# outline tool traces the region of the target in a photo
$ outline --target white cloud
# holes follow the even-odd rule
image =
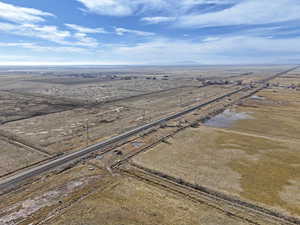
[[[11,21],[16,23],[10,23],[0,22],[0,32],[22,36],[41,39],[57,43],[63,45],[68,45],[90,47],[97,47],[99,44],[96,39],[87,36],[87,33],[105,33],[106,31],[101,28],[97,28],[93,29],[73,24],[67,24],[68,27],[76,31],[76,33],[72,33],[69,31],[60,29],[56,26],[50,25],[42,25],[37,22],[43,22],[44,20],[43,16],[53,16],[52,14],[46,13],[39,10],[28,8],[24,8],[0,2],[0,17]],[[48,48],[35,45],[24,43],[19,43],[14,47],[24,47],[38,49],[43,50]],[[73,51],[81,50],[75,47],[59,46],[55,47],[58,51],[66,49],[67,50]],[[10,43],[11,47],[14,43]]]
[[[12,56],[14,57],[11,57],[10,61],[0,61],[0,66],[72,66],[77,65],[77,66],[98,65],[106,65],[104,66],[110,65],[114,66],[115,65],[128,65],[131,63],[124,61],[105,61],[101,60],[101,61],[92,60],[88,61],[80,60],[67,60],[67,61],[63,58],[59,57],[47,59],[43,59],[43,61],[40,59],[31,59],[34,57],[30,57],[24,56],[18,57]],[[19,60],[22,59],[22,61]],[[0,58],[1,60],[1,55]]]
[[[297,26],[289,25],[283,25],[285,26],[279,25],[281,26],[277,26],[259,27],[251,28],[243,30],[237,30],[232,33],[237,34],[239,34],[255,36],[262,36],[266,37],[282,35],[290,35],[299,36],[300,34],[300,30],[296,28],[298,27]]]
[[[49,52],[66,53],[66,52],[71,53],[88,53],[88,50],[84,48],[75,47],[67,46],[54,46],[56,47],[50,46],[42,46],[36,45],[31,48],[32,49],[36,51]]]
[[[155,24],[168,22],[172,22],[176,20],[176,18],[174,17],[143,17],[141,20],[151,24]]]
[[[225,9],[221,11],[214,12],[202,14],[195,14],[183,16],[179,19],[178,26],[187,27],[197,27],[218,26],[252,24],[264,24],[294,20],[300,20],[300,2],[293,0],[274,0],[270,1],[256,0],[245,0],[238,4],[237,4],[230,8]]]
[[[19,42],[0,42],[0,47],[5,48],[16,47],[34,50],[35,51],[50,52],[71,52],[82,53],[87,51],[86,49],[82,48],[66,46],[54,46],[56,47],[50,46],[45,46],[39,45],[35,43]]]
[[[132,14],[134,9],[133,6],[126,1],[125,2],[127,3],[121,3],[117,0],[77,0],[80,2],[85,5],[85,7],[91,11],[92,12],[97,13],[103,15],[123,16],[126,16]]]
[[[67,37],[71,37],[71,36],[70,32],[66,31],[60,30],[55,26],[45,26],[33,24],[16,24],[4,23],[0,23],[0,31],[4,32],[18,35],[44,39],[58,43],[62,43]]]
[[[30,48],[35,44],[31,43],[17,42],[16,42],[0,42],[0,47],[17,47]]]
[[[219,37],[208,37],[206,38],[205,38],[201,41],[204,42],[209,42],[221,40],[220,39]]]
[[[143,43],[128,46],[117,44],[105,45],[95,49],[81,52],[80,48],[63,47],[56,50],[63,54],[61,61],[56,62],[70,64],[127,64],[180,64],[188,62],[203,64],[261,64],[265,63],[286,64],[293,63],[300,59],[300,38],[276,39],[270,39],[262,37],[244,36],[234,36],[230,37],[211,37],[206,40],[195,42],[184,40],[175,40],[163,38],[159,38]],[[36,51],[55,51],[53,47],[31,45],[30,43],[11,43],[10,46],[18,46]],[[41,58],[44,62],[48,61],[52,62],[48,54],[41,57],[32,58],[32,62],[35,58],[38,62]],[[71,51],[76,53],[77,59],[72,55],[69,56],[64,54],[64,51]],[[0,47],[8,44],[4,43],[0,43]]]
[[[97,40],[93,38],[89,37],[84,33],[75,33],[74,36],[78,41],[71,43],[74,45],[78,45],[88,47],[97,47],[99,44]]]
[[[138,13],[143,13],[153,11],[162,12],[166,12],[170,14],[175,14],[182,13],[197,5],[212,3],[217,4],[226,4],[234,2],[241,1],[242,0],[76,0],[83,4],[90,12],[96,13],[101,15],[120,16],[127,16]]]
[[[43,17],[50,16],[54,16],[53,14],[39,10],[31,8],[27,8],[15,6],[11,4],[0,2],[0,18],[10,21],[19,23],[28,22],[39,22],[44,21]]]
[[[87,36],[87,34],[78,32],[73,34],[68,31],[62,30],[55,26],[46,26],[34,24],[16,24],[4,23],[0,23],[0,32],[3,32],[17,35],[42,39],[60,44],[65,45],[69,45],[91,47],[97,47],[99,44],[96,39]]]
[[[129,29],[117,27],[116,29],[115,27],[115,31],[117,35],[121,36],[127,33],[134,34],[140,36],[151,36],[155,35],[155,33],[142,31]]]
[[[205,27],[216,26],[239,25],[265,24],[295,20],[300,20],[300,1],[296,0],[274,0],[270,1],[260,0],[76,0],[83,4],[88,11],[102,15],[119,16],[141,15],[145,16],[141,20],[145,22],[154,24],[166,22],[175,22],[178,27]],[[231,7],[211,12],[204,13],[196,12],[200,5],[209,4],[225,5],[232,4]]]
[[[196,42],[181,40],[173,40],[162,38],[160,38],[144,43],[137,44],[133,46],[115,46],[101,53],[108,60],[120,60],[125,59],[133,64],[177,64],[183,62],[195,62],[201,64],[216,64],[269,63],[289,63],[289,59],[300,59],[300,38],[278,39],[270,39],[261,37],[245,36],[234,36],[232,37],[212,37],[207,40]]]
[[[122,36],[128,34],[140,36],[140,40],[148,40],[147,42],[128,45],[112,44],[100,43],[89,34],[109,33],[101,27],[93,28],[72,24],[65,24],[69,29],[51,25],[43,25],[46,16],[54,16],[49,13],[34,9],[18,7],[0,2],[0,18],[11,21],[12,22],[0,22],[0,32],[22,36],[31,37],[33,41],[40,39],[58,43],[59,45],[50,46],[21,42],[0,42],[1,50],[9,48],[33,50],[30,52],[55,52],[59,53],[68,60],[72,61],[72,56],[65,55],[64,52],[84,53],[81,59],[92,61],[96,59],[103,59],[107,62],[124,62],[124,58],[130,64],[175,64],[181,62],[195,62],[207,64],[234,63],[270,63],[275,62],[288,63],[288,59],[300,59],[300,38],[282,38],[277,34],[299,34],[296,27],[289,27],[285,24],[271,26],[260,26],[243,30],[238,29],[228,34],[214,36],[209,34],[200,37],[190,34],[190,38],[176,39],[160,38],[155,33],[134,29],[129,29],[121,27],[114,27],[112,33]],[[172,22],[181,27],[204,27],[248,24],[248,25],[300,20],[300,1],[294,0],[274,0],[270,1],[256,0],[76,0],[83,3],[89,11],[103,15],[119,16],[136,15],[140,16],[142,21],[152,24]],[[197,6],[208,3],[219,4],[226,4],[233,3],[232,7],[214,12],[200,13],[196,11]],[[73,54],[74,60],[80,60],[81,54]],[[94,55],[89,59],[84,57],[90,54]],[[179,36],[189,37],[179,32]],[[48,54],[39,54],[46,58]],[[148,36],[152,38],[142,38]]]
[[[101,28],[90,28],[74,24],[64,24],[68,27],[72,29],[81,33],[107,33],[107,31],[105,29]]]

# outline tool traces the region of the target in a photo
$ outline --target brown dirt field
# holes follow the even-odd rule
[[[298,93],[289,91],[280,93],[271,91],[264,91],[258,94],[269,99],[263,102],[254,104],[253,100],[246,100],[248,106],[252,101],[252,107],[237,106],[236,110],[240,112],[248,112],[254,119],[241,120],[237,122],[230,128],[224,129],[205,127],[187,129],[168,140],[169,144],[163,143],[146,152],[141,154],[134,158],[134,162],[148,168],[162,172],[198,185],[205,186],[217,191],[224,192],[269,208],[275,209],[287,214],[300,217],[300,191],[300,161],[299,146],[300,126],[297,111],[299,111],[298,102]],[[289,102],[285,100],[291,95]],[[283,103],[278,104],[282,99]]]
[[[294,85],[300,87],[300,73],[290,73],[292,74],[288,74],[284,77],[280,77],[275,79],[270,82],[273,84],[277,84],[281,85],[286,86]]]
[[[0,127],[1,130],[12,133],[19,137],[28,141],[52,154],[60,153],[86,146],[87,142],[86,122],[88,119],[89,131],[89,144],[99,140],[125,131],[129,129],[140,125],[148,121],[157,119],[181,110],[185,107],[189,107],[194,104],[198,104],[223,93],[232,91],[235,87],[224,87],[191,88],[189,87],[157,94],[155,93],[150,95],[108,104],[90,108],[80,108],[59,113],[55,113],[6,124]]]
[[[268,90],[262,91],[257,94],[265,99],[259,100],[247,99],[240,107],[235,108],[239,112],[246,112],[256,119],[254,120],[241,120],[234,124],[231,129],[240,131],[245,132],[272,137],[276,137],[282,139],[287,139],[300,140],[300,92],[291,90],[281,89],[272,89]]]
[[[150,225],[156,224],[175,225],[193,224],[206,225],[224,224],[225,225],[244,225],[249,224],[243,220],[228,215],[224,212],[218,210],[205,204],[192,201],[182,196],[156,186],[151,185],[135,179],[118,175],[111,176],[110,174],[100,169],[91,166],[87,165],[79,165],[71,169],[58,174],[51,174],[32,184],[10,193],[6,195],[0,196],[0,224],[6,225],[15,224],[25,225],[48,224],[57,225],[55,224],[75,225],[90,224],[88,225],[99,224]]]
[[[300,91],[279,88],[265,90],[258,93],[263,99],[247,99],[234,109],[238,112],[246,112],[253,118],[235,122],[232,127],[225,129],[207,127],[189,128],[131,159],[138,164],[205,187],[300,218],[300,156],[299,152],[300,140]],[[173,70],[174,76],[169,81],[149,80],[101,82],[97,83],[81,82],[64,85],[65,81],[48,84],[46,79],[41,82],[35,79],[41,76],[24,78],[16,76],[11,81],[8,77],[0,77],[0,93],[0,100],[5,106],[0,113],[0,119],[23,119],[0,126],[0,131],[16,137],[52,154],[64,153],[87,145],[86,125],[88,119],[89,129],[89,145],[152,120],[157,119],[200,103],[240,87],[236,86],[212,86],[201,88],[197,87],[201,82],[194,79],[201,76],[216,79],[228,77],[232,80],[243,80],[246,84],[283,70],[282,67],[266,68],[243,68],[248,72],[254,72],[250,77],[240,77],[241,71],[237,68],[229,68],[225,69],[221,67],[213,70],[207,69],[192,71],[188,69],[183,73]],[[192,224],[207,225],[243,225],[249,224],[245,220],[226,212],[209,205],[209,201],[202,201],[182,195],[166,186],[153,184],[149,181],[142,181],[124,174],[113,174],[102,169],[134,153],[163,136],[168,134],[184,124],[194,121],[237,99],[240,93],[181,118],[168,123],[169,127],[162,129],[152,136],[142,137],[136,136],[139,147],[130,142],[116,149],[123,152],[122,158],[116,151],[104,156],[94,154],[92,160],[85,160],[64,170],[59,168],[42,176],[35,181],[5,195],[0,195],[0,224],[7,225],[61,225],[94,225],[98,224],[117,225],[188,225]],[[36,151],[17,146],[4,139],[0,139],[0,175],[44,159],[45,157]],[[99,102],[151,92],[159,92],[103,104],[92,105]],[[58,106],[66,109],[64,103],[76,103],[77,108],[55,113]],[[184,87],[163,92],[158,91],[190,84],[194,87]],[[295,82],[296,78],[289,80],[283,79],[279,81],[284,85]],[[36,116],[40,111],[45,111],[48,115]],[[13,91],[7,96],[7,90]],[[26,107],[29,101],[31,108]]]
[[[57,100],[49,99],[42,97],[37,97],[29,96],[18,94],[8,92],[0,91],[0,103],[1,107],[0,112],[0,124],[23,119],[30,118],[34,116],[41,115],[63,111],[73,108],[70,104],[66,103],[62,100]]]
[[[18,146],[14,144],[10,143],[6,140],[0,138],[0,176],[2,176],[6,174],[30,165],[36,162],[38,162],[42,160],[47,158],[46,156],[39,153],[38,152],[29,150],[23,147]]]
[[[255,202],[286,211],[294,215],[300,216],[300,208],[297,200],[290,199],[287,201],[283,201],[280,196],[286,194],[286,186],[294,185],[293,189],[300,188],[299,152],[297,147],[300,143],[296,144],[273,140],[241,134],[233,133],[212,128],[200,127],[201,128],[187,130],[168,140],[169,144],[161,144],[147,152],[141,154],[134,159],[134,162],[141,165],[185,180],[189,182],[208,187],[214,190],[223,192]],[[300,194],[294,191],[295,196]]]
[[[184,225],[193,224],[206,225],[225,224],[223,225],[248,224],[237,219],[231,218],[203,204],[198,204],[183,198],[165,190],[144,183],[131,178],[119,178],[117,184],[102,191],[98,191],[82,201],[75,204],[65,213],[54,220],[50,225],[57,225],[61,224],[70,225],[78,225],[85,224],[94,225],[98,224],[107,225],[117,224],[130,225],[152,225],[156,224],[173,225]]]
[[[105,172],[95,168],[91,171],[89,166],[80,165],[58,174],[57,173],[49,174],[41,179],[29,185],[20,186],[22,187],[15,191],[0,196],[0,224],[2,225],[21,224],[19,225],[36,224],[43,220],[56,214],[57,210],[65,208],[82,197],[91,192],[96,188],[101,188],[102,185],[110,184],[111,180],[111,176],[106,173]]]

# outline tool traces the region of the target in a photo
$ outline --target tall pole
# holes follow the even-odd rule
[[[146,110],[144,108],[143,113],[143,121],[146,122]]]
[[[87,118],[86,123],[86,137],[87,147],[89,144],[89,123],[87,122],[89,122]]]

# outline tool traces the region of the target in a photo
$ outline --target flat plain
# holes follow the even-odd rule
[[[26,180],[20,185],[0,194],[0,224],[9,225],[70,224],[74,225],[89,224],[188,224],[211,225],[220,224],[229,225],[264,224],[268,225],[297,224],[300,213],[300,168],[299,164],[300,124],[300,68],[296,69],[277,77],[272,76],[295,67],[289,65],[279,66],[206,66],[176,67],[138,67],[64,68],[60,67],[38,68],[0,68],[0,180],[4,179],[66,154],[70,153],[156,120],[207,102],[209,104],[177,118],[156,126],[106,149],[100,149],[87,157],[54,169],[42,175]],[[264,209],[267,213],[230,203],[226,199],[236,199]],[[211,197],[208,193],[217,193],[220,198]],[[272,77],[267,83],[263,80]],[[236,91],[233,95],[223,96]]]
[[[215,120],[214,127],[203,125],[198,128],[190,128],[168,139],[167,143],[163,143],[144,153],[134,158],[134,163],[138,164],[156,171],[183,179],[189,182],[204,186],[217,191],[225,192],[231,195],[287,213],[296,216],[300,216],[300,210],[299,206],[300,200],[300,178],[299,156],[300,132],[299,127],[300,92],[293,89],[275,89],[262,90],[255,95],[230,108],[237,118],[242,113],[248,117],[231,121],[230,125],[224,128],[224,121],[219,121],[220,128]],[[219,119],[226,120],[226,116]]]

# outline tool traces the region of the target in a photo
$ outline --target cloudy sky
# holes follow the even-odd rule
[[[58,1],[50,0],[0,0],[0,65],[59,64],[95,64],[99,65],[128,64],[168,65],[181,64],[253,64],[262,63],[291,64],[300,63],[300,0],[294,0],[62,0]]]

